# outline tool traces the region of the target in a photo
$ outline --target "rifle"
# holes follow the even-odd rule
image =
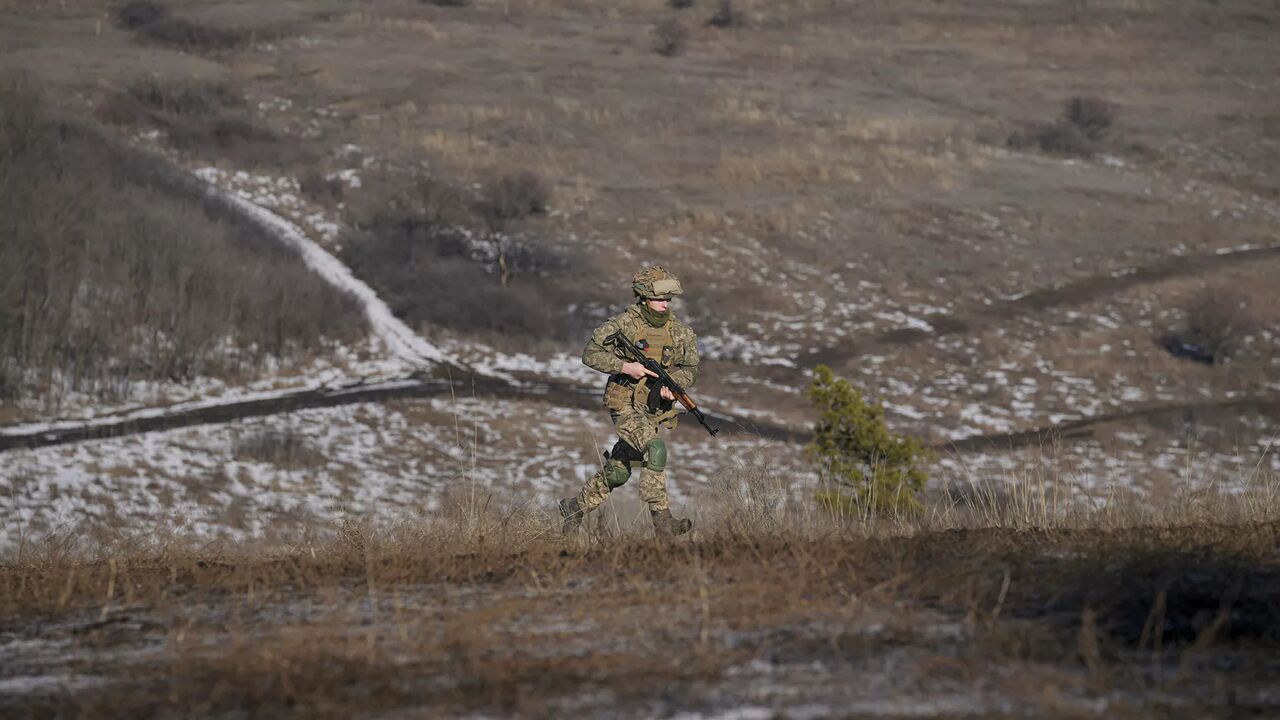
[[[660,397],[660,389],[665,386],[674,396],[676,400],[702,424],[714,438],[718,433],[718,429],[711,427],[703,414],[687,391],[676,382],[659,363],[646,356],[643,350],[619,331],[607,337],[604,341],[606,345],[612,345],[627,359],[637,362],[656,375],[658,382],[651,387],[648,400],[648,406],[651,411],[658,411],[666,401]]]

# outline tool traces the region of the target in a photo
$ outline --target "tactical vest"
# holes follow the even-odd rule
[[[646,322],[639,323],[639,327],[631,332],[627,333],[629,338],[644,350],[646,357],[656,361],[665,368],[670,368],[674,361],[674,338],[671,331],[672,321],[668,320],[662,327],[657,328],[653,327]]]
[[[674,319],[670,319],[661,327],[653,327],[642,319],[638,319],[624,330],[625,335],[642,349],[647,358],[654,360],[667,369],[673,367],[675,356],[674,337],[671,330],[674,324]],[[639,409],[647,413],[648,379],[637,381],[623,374],[614,374],[606,386],[605,405],[614,411],[619,412],[629,408]],[[674,410],[656,417],[661,421],[671,421],[676,414]]]

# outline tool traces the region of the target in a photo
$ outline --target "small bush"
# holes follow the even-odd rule
[[[1034,133],[1034,140],[1036,147],[1045,152],[1053,154],[1074,157],[1091,157],[1095,152],[1095,144],[1075,126],[1063,123],[1056,123],[1042,127]]]
[[[1186,308],[1186,320],[1182,327],[1164,336],[1161,344],[1175,356],[1184,357],[1208,364],[1221,363],[1242,352],[1246,337],[1258,331],[1260,324],[1246,296],[1229,288],[1207,288],[1197,295]]]
[[[1087,158],[1093,156],[1113,123],[1115,116],[1114,106],[1100,99],[1091,97],[1075,97],[1064,103],[1061,119],[1056,122],[1036,125],[1029,129],[1011,133],[1006,142],[1007,146],[1017,149],[1033,148],[1048,153],[1061,156]]]
[[[672,8],[678,10],[687,9],[693,7],[695,3],[695,0],[667,0],[667,5]]]
[[[151,0],[135,0],[120,7],[116,12],[116,20],[122,27],[132,30],[157,22],[167,17],[167,8]]]
[[[421,0],[425,3],[440,7],[465,7],[470,5],[470,0]]]
[[[152,78],[133,83],[128,89],[128,94],[146,107],[159,112],[180,115],[213,115],[225,108],[243,106],[244,98],[227,83],[190,80],[163,81]]]
[[[246,46],[251,43],[255,35],[252,31],[240,28],[225,28],[196,23],[180,18],[168,18],[142,26],[139,30],[145,38],[154,42],[179,49],[202,52],[234,49]]]
[[[819,415],[813,431],[814,440],[806,447],[807,453],[820,464],[820,475],[835,487],[818,493],[819,502],[834,510],[855,515],[867,512],[891,512],[914,511],[920,507],[918,496],[924,487],[928,475],[921,465],[933,459],[918,439],[899,437],[890,432],[885,422],[883,405],[869,401],[845,379],[835,377],[828,366],[820,365],[814,370],[814,379],[805,393]]]
[[[741,16],[736,10],[733,5],[732,0],[720,0],[717,9],[713,15],[708,19],[707,24],[712,27],[721,28],[726,28],[735,27],[741,24]]]
[[[655,52],[666,57],[672,57],[682,53],[688,38],[689,33],[684,24],[675,18],[667,18],[656,24],[653,29],[653,47]]]
[[[1112,125],[1115,117],[1115,110],[1113,105],[1099,98],[1093,97],[1076,97],[1068,100],[1063,107],[1062,120],[1068,125],[1076,129],[1087,139],[1095,142],[1101,140]]]
[[[324,465],[327,461],[326,457],[308,440],[292,428],[279,429],[267,428],[244,437],[237,438],[233,447],[233,455],[237,460],[268,463],[283,468],[309,468]]]
[[[527,170],[516,173],[503,175],[486,187],[474,208],[476,212],[491,229],[502,229],[508,222],[543,213],[547,212],[550,196],[549,185],[539,176]]]
[[[300,189],[304,195],[327,206],[334,206],[343,202],[346,190],[346,183],[336,177],[329,177],[321,171],[315,168],[309,168],[300,175],[299,180]]]

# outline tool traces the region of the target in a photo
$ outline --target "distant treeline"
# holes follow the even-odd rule
[[[72,389],[102,397],[121,396],[133,382],[148,380],[184,381],[197,376],[236,377],[251,375],[270,358],[290,363],[322,350],[326,341],[355,339],[363,333],[366,322],[357,303],[307,270],[296,254],[209,197],[183,173],[160,160],[107,140],[94,130],[59,120],[25,78],[0,79],[0,402],[40,396],[52,403]]]

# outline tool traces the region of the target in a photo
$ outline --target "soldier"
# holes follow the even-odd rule
[[[671,298],[683,292],[679,280],[662,266],[653,266],[640,271],[633,279],[632,286],[637,302],[596,328],[582,353],[582,362],[590,368],[609,375],[603,399],[620,439],[606,455],[605,465],[587,480],[578,496],[559,501],[565,535],[579,528],[584,515],[605,502],[610,492],[628,482],[634,463],[641,463],[638,491],[642,500],[648,505],[657,537],[668,538],[689,532],[693,523],[688,519],[674,519],[671,513],[666,485],[667,447],[658,434],[658,427],[675,428],[677,411],[668,406],[674,395],[664,386],[660,392],[667,406],[654,411],[648,406],[649,382],[656,375],[636,362],[627,362],[606,343],[606,338],[619,331],[643,349],[648,357],[660,363],[678,384],[688,389],[696,381],[699,359],[694,332],[668,309]]]

